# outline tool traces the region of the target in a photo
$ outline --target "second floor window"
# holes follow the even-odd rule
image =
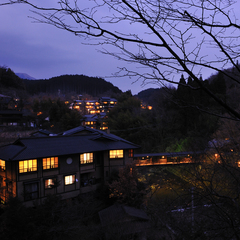
[[[29,160],[19,161],[19,173],[25,173],[30,172],[37,171],[37,160],[35,159],[31,159],[33,160]]]
[[[80,163],[82,164],[93,163],[93,153],[84,153],[80,155]]]
[[[43,170],[55,168],[58,168],[58,157],[51,157],[47,158],[43,158]]]
[[[111,159],[116,158],[123,158],[123,150],[111,150],[110,149],[109,156]]]
[[[5,161],[0,159],[0,170],[6,171],[5,170]]]
[[[128,153],[128,157],[132,158],[133,156],[133,149],[129,149]]]

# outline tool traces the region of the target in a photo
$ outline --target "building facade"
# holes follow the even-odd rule
[[[54,194],[61,195],[62,199],[67,199],[76,197],[80,194],[96,190],[98,187],[107,182],[113,171],[133,162],[133,149],[138,148],[138,146],[114,135],[84,127],[79,127],[54,136],[25,138],[16,140],[13,144],[7,145],[0,148],[0,196],[2,202],[6,202],[11,197],[17,197],[26,203],[24,204],[31,207],[34,203],[39,204],[50,194]]]

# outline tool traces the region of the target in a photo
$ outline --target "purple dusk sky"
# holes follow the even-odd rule
[[[15,73],[25,73],[37,79],[45,79],[66,74],[81,74],[96,77],[101,77],[117,86],[120,90],[124,91],[131,90],[133,94],[137,94],[141,90],[151,87],[157,88],[159,85],[147,85],[145,88],[141,87],[141,82],[132,83],[133,80],[127,78],[107,78],[117,71],[119,66],[124,63],[111,57],[98,52],[98,46],[90,46],[81,44],[79,37],[65,31],[46,24],[34,23],[32,19],[27,16],[34,15],[29,11],[30,6],[20,5],[0,6],[0,66],[5,66],[12,69]]]
[[[125,63],[117,60],[110,56],[98,52],[99,46],[82,45],[80,38],[70,33],[46,24],[34,23],[32,19],[27,17],[34,14],[29,11],[30,7],[21,3],[16,5],[4,6],[0,7],[0,66],[5,66],[10,68],[17,73],[26,73],[37,79],[45,79],[66,74],[82,74],[95,77],[101,77],[117,86],[123,91],[131,90],[134,95],[143,90],[151,87],[156,88],[160,86],[155,84],[148,84],[142,88],[141,82],[136,82],[132,83],[135,79],[123,78],[116,78],[112,77],[108,78],[105,76],[110,76],[118,71],[118,66],[124,66]],[[213,73],[209,72],[203,75],[204,79],[208,77]],[[240,9],[239,2],[237,2],[238,10]]]

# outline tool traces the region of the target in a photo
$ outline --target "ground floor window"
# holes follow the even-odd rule
[[[92,176],[88,173],[84,173],[83,175],[82,173],[80,177],[81,181],[81,187],[84,187],[96,184],[97,182],[94,176]]]
[[[33,182],[35,183],[28,183],[24,184],[24,197],[25,201],[30,200],[37,199],[39,197],[38,182]]]
[[[50,189],[56,187],[56,178],[48,178],[50,179],[45,179],[45,189]]]
[[[75,182],[75,175],[67,175],[69,176],[65,176],[65,185],[68,185],[76,183]]]

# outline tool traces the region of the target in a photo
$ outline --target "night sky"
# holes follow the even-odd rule
[[[56,28],[47,24],[33,23],[33,20],[27,16],[33,16],[33,13],[29,11],[30,7],[22,4],[16,4],[18,5],[2,6],[0,8],[0,66],[10,67],[16,73],[26,73],[37,79],[45,79],[66,74],[82,74],[95,77],[101,77],[117,86],[123,91],[131,90],[134,95],[144,89],[152,87],[156,88],[160,85],[150,84],[142,87],[140,82],[133,83],[134,79],[124,78],[119,78],[107,77],[118,71],[118,67],[124,66],[125,63],[117,60],[110,56],[98,52],[100,46],[95,46],[83,45],[78,37],[68,32]],[[208,77],[212,73],[207,73]],[[238,1],[237,5],[240,5]]]

